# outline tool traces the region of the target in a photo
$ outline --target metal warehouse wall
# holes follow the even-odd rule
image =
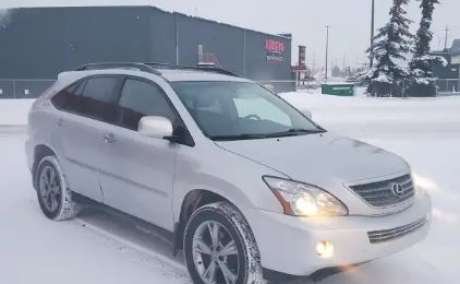
[[[49,81],[34,79],[54,79],[60,71],[72,69],[87,62],[110,61],[130,61],[149,62],[153,61],[185,65],[196,65],[198,61],[198,45],[202,45],[205,55],[210,56],[224,68],[251,79],[262,81],[281,81],[292,80],[291,67],[291,38],[265,34],[207,20],[164,11],[151,7],[140,7],[80,7],[58,8],[23,8],[11,10],[8,18],[0,28],[0,97],[19,97],[36,96],[49,85]],[[275,62],[268,60],[266,40],[275,40],[282,43],[284,49],[277,55],[282,59]],[[294,89],[294,83],[280,83],[275,85],[278,91]],[[14,82],[10,79],[24,79]]]
[[[243,63],[243,41],[244,33],[242,29],[237,28],[204,20],[200,20],[175,13],[177,23],[179,52],[179,64],[186,65],[196,65],[198,62],[198,45],[202,44],[204,48],[205,53],[209,53],[214,54],[219,63],[225,68],[241,75],[245,75]]]

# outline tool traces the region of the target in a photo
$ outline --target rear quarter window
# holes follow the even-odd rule
[[[82,93],[84,87],[85,81],[79,81],[66,88],[58,93],[54,96],[53,96],[51,100],[54,106],[59,109],[62,110],[74,112],[77,112],[80,102],[80,97]]]

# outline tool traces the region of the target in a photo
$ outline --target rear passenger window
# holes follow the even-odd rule
[[[177,122],[177,117],[168,102],[165,94],[160,87],[152,83],[131,79],[127,79],[123,88],[122,91],[119,103],[122,113],[122,121],[121,123],[123,127],[133,130],[137,130],[140,119],[145,116],[162,116],[168,118],[175,125]]]
[[[119,113],[116,104],[118,97],[118,91],[121,85],[122,81],[121,77],[97,77],[88,79],[81,99],[82,101],[79,111],[82,114],[95,119],[110,123],[116,123],[119,117]]]
[[[99,77],[95,78],[89,79],[87,83],[84,91],[83,96],[99,102],[106,103],[114,103],[117,99],[117,92],[119,80],[118,78],[111,78]]]

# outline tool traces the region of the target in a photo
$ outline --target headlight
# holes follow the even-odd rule
[[[270,189],[272,190],[284,209],[284,213],[288,215],[313,217],[314,216],[342,216],[348,214],[348,210],[344,204],[331,194],[317,187],[303,183],[285,179],[265,176],[263,179]]]

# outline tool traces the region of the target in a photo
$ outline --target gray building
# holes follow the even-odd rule
[[[74,7],[22,8],[10,10],[7,18],[0,23],[0,97],[35,97],[54,80],[59,72],[73,69],[88,62],[119,61],[156,62],[187,66],[194,66],[200,63],[212,63],[239,75],[263,82],[271,82],[277,91],[293,90],[295,83],[285,82],[293,80],[291,69],[291,35],[272,35],[177,13],[171,13],[149,6],[132,6],[128,7]]]
[[[430,54],[444,57],[448,63],[446,66],[438,65],[434,66],[433,69],[434,75],[439,79],[437,82],[438,87],[438,91],[442,93],[456,93],[460,91],[460,39],[455,39],[451,47],[441,51],[434,51]]]

